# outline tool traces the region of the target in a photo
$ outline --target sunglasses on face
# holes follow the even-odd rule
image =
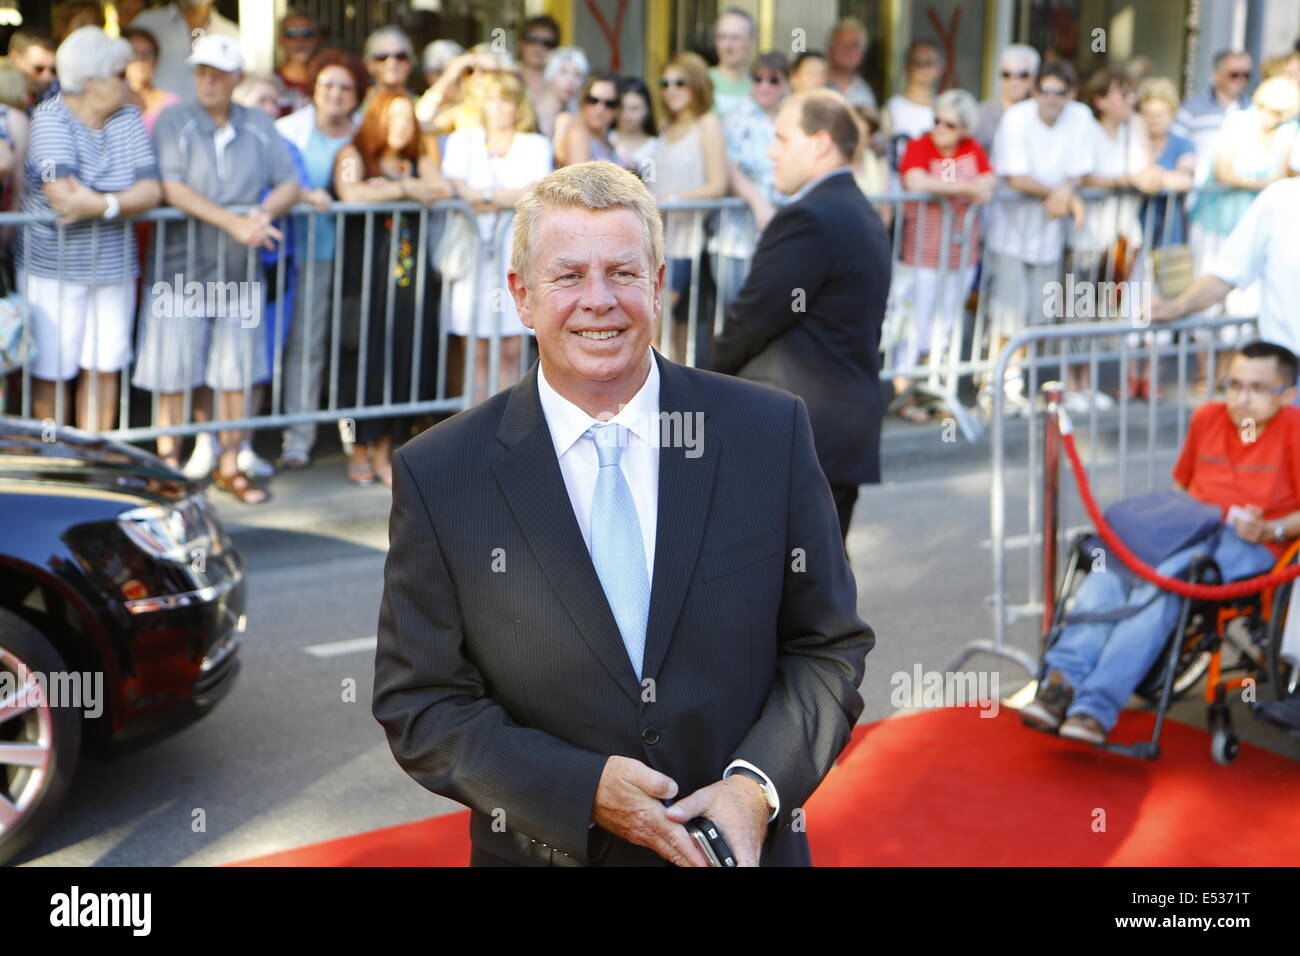
[[[555,48],[558,44],[558,40],[554,37],[548,34],[527,33],[524,37],[524,42],[540,45],[550,49]]]
[[[1250,71],[1231,71],[1226,74],[1229,78],[1237,80],[1247,80],[1250,76]]]
[[[613,99],[605,99],[596,97],[588,93],[584,98],[585,105],[602,105],[611,110],[617,109],[619,105],[619,101],[617,98]]]
[[[372,54],[371,59],[378,62],[383,62],[391,58],[398,61],[409,61],[409,54],[404,51],[397,51],[395,52],[384,52]]]
[[[1021,71],[1001,70],[1001,76],[1004,80],[1013,78],[1021,80],[1029,79],[1031,75],[1029,71]]]
[[[766,75],[760,75],[756,74],[751,77],[753,83],[757,84],[766,83],[775,86],[779,86],[785,81],[782,77],[774,74]]]
[[[308,39],[313,38],[317,35],[315,29],[310,27],[293,27],[285,28],[282,32],[283,38],[296,39]]]
[[[955,131],[961,128],[961,124],[952,122],[948,120],[936,118],[934,126],[936,128],[947,128]]]
[[[687,85],[687,81],[683,78],[661,78],[660,83],[660,87],[666,89],[670,87],[684,87]]]

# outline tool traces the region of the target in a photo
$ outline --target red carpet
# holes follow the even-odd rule
[[[1208,737],[1202,730],[1167,721],[1159,761],[1145,762],[1097,751],[1022,728],[1014,710],[1005,707],[995,719],[980,718],[977,709],[928,710],[858,727],[848,749],[808,803],[806,816],[814,861],[820,865],[1297,865],[1300,861],[1300,764],[1244,742],[1235,764],[1221,768],[1210,759]],[[468,811],[464,811],[241,861],[235,866],[463,866],[469,862]],[[1130,741],[1150,732],[1152,714],[1124,712],[1115,739]]]

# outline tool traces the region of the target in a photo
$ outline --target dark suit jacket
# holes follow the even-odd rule
[[[609,754],[634,757],[677,780],[681,797],[718,779],[732,758],[746,759],[767,773],[780,794],[781,816],[768,827],[763,864],[808,864],[807,835],[790,821],[842,751],[864,703],[857,690],[874,634],[856,615],[856,586],[843,547],[832,497],[816,460],[805,404],[787,393],[672,363],[659,354],[661,412],[703,413],[702,452],[661,445],[655,559],[643,671],[653,685],[639,685],[573,512],[538,395],[536,365],[517,385],[419,435],[394,455],[390,545],[379,621],[373,710],[400,765],[422,786],[472,807],[470,835],[476,849],[524,864],[666,864],[656,853],[589,826],[600,774]]]
[[[805,197],[780,209],[763,232],[745,284],[728,309],[723,331],[713,344],[712,369],[781,388],[803,397],[809,410],[819,459],[830,485],[843,486],[880,481],[879,438],[883,410],[878,361],[879,341],[890,280],[892,246],[877,214],[850,174],[835,174],[811,190]]]

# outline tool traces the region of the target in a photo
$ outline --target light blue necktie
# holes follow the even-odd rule
[[[650,598],[649,579],[638,514],[629,486],[618,462],[630,431],[621,424],[591,426],[584,434],[596,447],[600,466],[594,492],[591,519],[591,552],[592,560],[637,676],[641,678]]]

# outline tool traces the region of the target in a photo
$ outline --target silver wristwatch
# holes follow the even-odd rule
[[[1284,522],[1279,521],[1274,523],[1273,534],[1274,540],[1280,542],[1284,540],[1285,526]]]

